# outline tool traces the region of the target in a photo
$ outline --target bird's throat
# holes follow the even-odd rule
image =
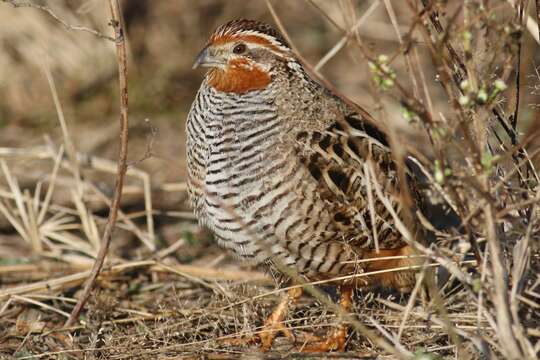
[[[269,73],[261,69],[257,66],[240,66],[240,64],[233,64],[235,65],[230,65],[223,69],[213,68],[208,74],[208,84],[216,90],[223,92],[240,94],[256,90],[260,90],[266,88],[271,81],[271,77]]]

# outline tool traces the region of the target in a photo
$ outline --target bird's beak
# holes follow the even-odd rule
[[[196,58],[194,65],[193,64],[193,69],[195,69],[200,66],[203,67],[221,67],[226,64],[218,58],[208,46],[204,47],[206,48],[203,48]]]

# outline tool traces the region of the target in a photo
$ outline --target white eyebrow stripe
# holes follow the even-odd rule
[[[275,37],[274,37],[260,32],[248,30],[243,30],[236,33],[249,36],[256,36],[264,39],[268,41],[273,45],[279,49],[287,53],[290,49],[282,44],[282,43],[276,40]]]

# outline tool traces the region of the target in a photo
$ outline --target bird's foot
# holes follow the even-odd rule
[[[260,343],[260,347],[261,351],[265,352],[270,350],[276,337],[281,333],[282,334],[294,343],[295,339],[293,332],[280,322],[271,322],[269,318],[261,331],[257,334],[247,337],[237,337],[221,339],[220,342],[232,346],[247,346],[257,344],[255,343]]]
[[[274,339],[280,332],[290,339],[294,340],[294,334],[283,323],[283,321],[286,317],[290,303],[294,304],[301,296],[303,291],[302,288],[291,288],[288,292],[265,322],[262,332],[258,334],[261,344],[261,351],[268,351],[272,346]]]
[[[276,319],[272,316],[270,316],[265,323],[264,327],[261,333],[258,334],[258,338],[260,339],[261,346],[260,344],[261,351],[267,352],[266,351],[270,350],[275,339],[279,333],[281,333],[288,338],[294,342],[295,338],[293,332],[289,329],[282,323],[280,319]]]
[[[249,337],[229,337],[223,338],[218,340],[219,343],[222,343],[231,346],[246,346],[255,344],[258,340],[258,336],[251,336]]]
[[[226,339],[224,342],[228,344],[237,346],[244,345],[251,345],[260,341],[260,350],[265,352],[271,349],[274,339],[281,333],[294,342],[295,337],[292,331],[285,326],[283,322],[287,315],[290,304],[295,304],[302,294],[302,288],[293,288],[288,291],[286,296],[283,297],[278,305],[266,320],[261,330],[258,334],[245,338],[238,338]]]
[[[347,327],[343,325],[339,325],[337,329],[332,330],[329,335],[325,336],[324,340],[319,337],[312,335],[305,339],[306,345],[299,350],[302,352],[324,352],[335,351],[344,352],[346,343],[347,333]]]

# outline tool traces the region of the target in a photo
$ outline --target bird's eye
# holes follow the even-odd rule
[[[233,49],[233,53],[236,54],[241,54],[245,52],[247,48],[245,44],[241,43],[239,44],[237,44]]]

